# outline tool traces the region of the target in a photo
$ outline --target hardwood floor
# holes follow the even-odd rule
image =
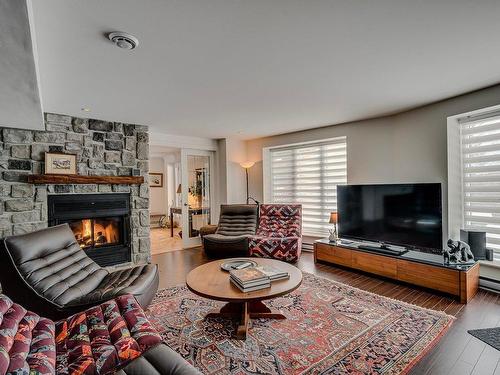
[[[324,264],[314,264],[312,253],[303,253],[297,266],[303,271],[337,281],[374,293],[431,309],[444,311],[457,318],[446,334],[429,353],[412,369],[411,374],[454,375],[470,374],[479,375],[500,375],[500,352],[489,346],[467,333],[468,329],[492,327],[500,325],[500,298],[497,294],[481,290],[469,304],[463,305],[448,296],[437,294],[420,288],[404,285],[358,272],[348,270]],[[200,248],[183,250],[166,253],[153,256],[153,262],[159,264],[160,276],[160,288],[164,288],[184,284],[187,273],[195,267],[208,261]]]
[[[150,234],[151,232],[151,253],[154,255],[167,252],[182,250],[183,246],[182,240],[178,233],[182,230],[179,228],[174,228],[174,237],[170,236],[170,228],[152,228]]]

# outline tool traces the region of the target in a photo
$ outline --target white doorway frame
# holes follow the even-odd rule
[[[222,187],[217,185],[220,183],[219,176],[219,164],[218,160],[219,156],[218,142],[214,139],[166,134],[164,133],[150,132],[150,146],[163,147],[172,147],[181,149],[181,162],[183,150],[190,150],[208,152],[212,153],[211,164],[210,187],[211,201],[210,203],[211,209],[210,208],[211,224],[218,222],[218,214],[220,203],[220,190]],[[199,239],[197,245],[192,245],[186,246],[183,239],[183,247],[199,246],[201,242]],[[187,184],[182,183],[181,187],[186,186],[187,188]],[[185,178],[182,174],[181,179]]]
[[[212,214],[214,210],[214,192],[215,185],[214,183],[213,172],[215,168],[215,156],[213,151],[209,151],[183,148],[181,151],[181,186],[182,190],[181,197],[182,219],[182,232],[183,248],[190,248],[202,245],[200,236],[190,237],[189,225],[190,221],[189,212],[188,196],[189,192],[189,183],[188,156],[205,156],[209,158],[209,197],[210,223],[212,223]]]

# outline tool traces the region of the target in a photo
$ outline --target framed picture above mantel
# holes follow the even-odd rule
[[[76,154],[53,153],[45,152],[45,174],[76,175]]]

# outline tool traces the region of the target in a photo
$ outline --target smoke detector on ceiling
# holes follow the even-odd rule
[[[110,40],[111,41],[117,46],[121,48],[131,50],[137,47],[139,43],[139,40],[134,36],[130,34],[123,32],[112,32],[108,34],[109,41]]]

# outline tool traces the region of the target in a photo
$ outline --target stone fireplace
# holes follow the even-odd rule
[[[82,118],[45,113],[45,130],[36,131],[0,127],[0,237],[31,232],[58,223],[67,222],[73,230],[83,250],[101,264],[143,263],[150,261],[149,222],[149,187],[148,182],[149,160],[149,136],[147,126]],[[58,152],[75,154],[77,158],[77,174],[84,176],[126,176],[139,175],[144,177],[144,184],[97,184],[92,183],[78,184],[28,184],[28,175],[44,173],[44,152]],[[88,204],[99,201],[100,206],[110,205],[113,196],[121,196],[121,204],[127,203],[125,211],[109,211],[105,214],[90,215],[78,211]],[[52,212],[52,202],[64,202],[68,207],[67,212],[62,215]],[[72,210],[77,217],[69,217]]]

